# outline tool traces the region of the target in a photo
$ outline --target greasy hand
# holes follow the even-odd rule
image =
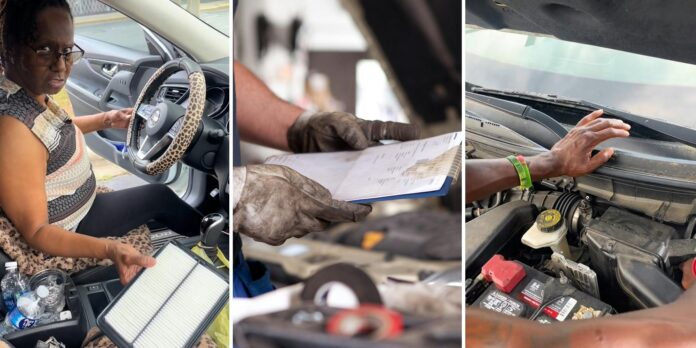
[[[112,110],[105,113],[104,120],[104,124],[105,128],[127,128],[131,119],[133,112],[133,108],[127,108],[119,110]]]
[[[302,114],[288,130],[287,136],[290,149],[295,153],[340,151],[349,150],[362,150],[369,146],[378,144],[378,140],[394,140],[405,141],[418,139],[420,132],[418,127],[410,124],[393,122],[371,121],[360,119],[350,113],[338,112],[321,112],[314,114]]]
[[[630,126],[619,119],[602,119],[603,110],[596,110],[586,116],[563,138],[556,143],[550,151],[531,158],[530,165],[530,170],[534,167],[533,180],[537,180],[541,178],[554,177],[565,175],[574,177],[584,175],[593,171],[608,161],[615,151],[611,148],[605,148],[592,157],[592,150],[603,141],[613,138],[629,137]]]
[[[330,223],[363,220],[371,211],[371,207],[332,199],[330,192],[318,183],[285,166],[275,165],[250,165],[245,167],[234,167],[233,174],[237,183],[240,176],[245,176],[242,190],[233,211],[234,231],[247,235],[255,240],[278,246],[291,237],[301,237],[311,232],[324,231]]]
[[[120,281],[124,285],[131,281],[140,269],[144,267],[147,268],[154,266],[157,261],[152,257],[142,254],[130,245],[115,241],[110,241],[107,245],[107,255],[109,259],[113,261],[118,270]]]

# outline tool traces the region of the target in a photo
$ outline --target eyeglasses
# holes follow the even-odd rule
[[[62,52],[55,51],[49,47],[44,47],[39,49],[35,49],[29,46],[35,53],[37,57],[38,62],[44,65],[50,65],[56,62],[56,58],[62,58],[66,64],[73,64],[80,60],[83,56],[85,52],[82,48],[76,44],[71,48],[67,48],[61,51]]]

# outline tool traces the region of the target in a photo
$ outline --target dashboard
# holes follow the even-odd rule
[[[222,127],[228,130],[229,118],[230,94],[229,84],[226,77],[224,77],[218,72],[203,68],[206,79],[206,99],[203,116],[215,121]],[[167,100],[180,105],[185,108],[189,105],[189,88],[186,76],[183,71],[173,75],[164,82],[154,96],[158,101]]]

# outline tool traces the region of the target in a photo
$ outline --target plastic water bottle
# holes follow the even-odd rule
[[[29,283],[26,277],[19,272],[17,268],[18,267],[17,262],[6,262],[5,265],[6,273],[0,282],[0,286],[2,290],[3,301],[8,314],[15,308],[17,299],[24,293],[30,290],[29,287]]]
[[[44,311],[44,308],[41,300],[47,297],[49,294],[48,287],[41,285],[34,291],[27,292],[21,295],[17,300],[17,306],[5,317],[3,332],[10,332],[18,329],[20,330],[32,327],[38,322]]]

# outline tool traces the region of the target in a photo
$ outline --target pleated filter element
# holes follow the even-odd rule
[[[156,266],[142,271],[116,298],[99,316],[98,325],[106,335],[120,347],[172,347],[189,347],[193,345],[227,301],[229,289],[228,281],[208,264],[196,257],[193,253],[174,244],[168,244],[155,255],[157,262]]]

